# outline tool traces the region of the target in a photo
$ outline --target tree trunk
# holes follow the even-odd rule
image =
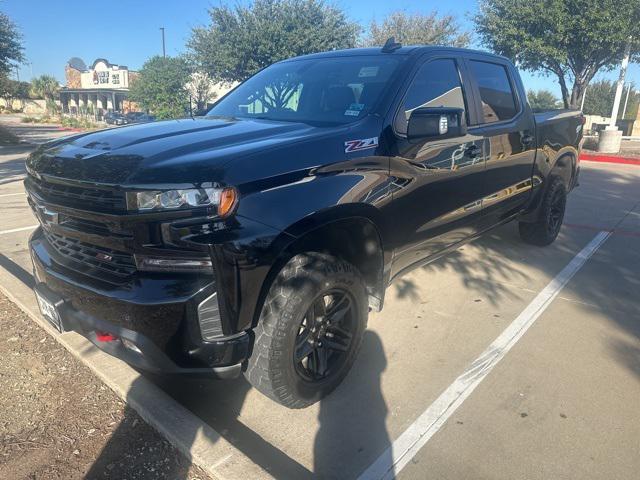
[[[571,96],[568,108],[579,109],[583,97],[585,92],[586,86],[586,82],[582,82],[575,80],[573,85],[572,90]]]
[[[561,72],[555,72],[558,77],[558,79],[561,89],[562,99],[564,106],[565,110],[566,109],[570,108],[570,100],[565,78],[563,73]]]

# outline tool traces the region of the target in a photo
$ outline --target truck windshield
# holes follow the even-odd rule
[[[211,109],[207,116],[255,118],[284,121],[325,124],[340,124],[353,122],[364,117],[374,107],[381,96],[390,78],[397,69],[403,58],[396,56],[351,56],[347,57],[333,57],[291,61],[275,64],[261,71],[240,85]]]

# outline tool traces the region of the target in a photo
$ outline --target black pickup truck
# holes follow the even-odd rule
[[[567,194],[577,183],[583,122],[580,112],[556,111],[533,116],[517,71],[507,59],[481,52],[441,47],[406,47],[390,42],[383,48],[326,52],[282,61],[262,70],[218,101],[206,117],[149,123],[77,135],[46,144],[28,156],[25,185],[30,203],[41,224],[29,240],[41,312],[61,331],[78,331],[101,349],[141,369],[170,374],[203,374],[226,379],[243,373],[257,389],[283,405],[297,409],[312,404],[336,387],[351,368],[362,340],[369,309],[381,310],[387,286],[398,276],[435,259],[501,224],[516,219],[523,240],[538,247],[552,243],[561,229]]]

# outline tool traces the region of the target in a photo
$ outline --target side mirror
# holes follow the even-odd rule
[[[439,107],[435,108],[429,107],[423,107],[413,111],[408,121],[407,133],[407,137],[410,142],[432,139],[442,139],[460,137],[466,135],[467,131],[464,116],[464,110],[460,108],[455,108]]]

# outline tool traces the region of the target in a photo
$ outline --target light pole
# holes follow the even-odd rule
[[[623,120],[625,116],[628,103],[631,86],[631,83],[628,83],[628,86],[625,100],[623,110],[621,119],[622,118]]]
[[[162,39],[162,47],[163,57],[166,58],[165,43],[165,27],[160,27]]]
[[[580,111],[583,112],[584,110],[584,105],[587,91],[588,87],[588,85],[587,85],[584,90],[583,93],[583,98],[582,96]]]
[[[623,91],[624,87],[626,71],[629,63],[631,46],[631,37],[625,47],[624,56],[621,65],[610,121],[608,126],[599,133],[598,151],[604,153],[618,153],[620,149],[622,138],[622,131],[617,128],[616,123]]]
[[[618,115],[620,103],[623,91],[625,81],[626,71],[629,63],[630,55],[631,42],[629,41],[625,49],[624,57],[622,61],[619,77],[616,90],[612,112],[610,121],[608,129],[613,130],[617,130],[616,123]]]

